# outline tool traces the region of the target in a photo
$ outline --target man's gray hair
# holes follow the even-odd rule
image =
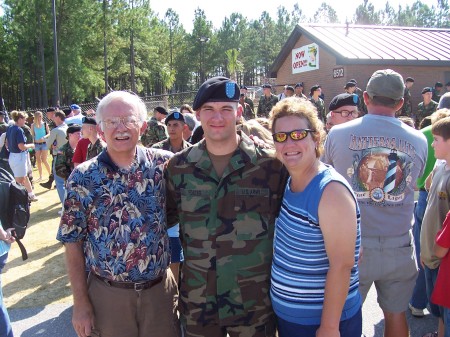
[[[108,106],[114,101],[120,101],[134,106],[138,116],[139,120],[142,122],[146,121],[147,115],[147,110],[145,104],[140,97],[135,94],[125,91],[113,91],[104,97],[99,103],[97,108],[95,117],[98,125],[99,125],[103,119],[103,114],[107,109]]]

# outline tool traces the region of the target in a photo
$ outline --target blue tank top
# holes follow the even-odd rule
[[[347,298],[342,311],[341,320],[346,320],[354,316],[361,307],[361,297],[358,291],[359,282],[358,263],[360,244],[360,211],[353,192],[346,180],[333,167],[328,166],[323,171],[319,172],[302,192],[295,193],[290,190],[290,177],[287,183],[279,216],[276,221],[271,279],[271,298],[274,311],[281,318],[292,323],[304,325],[319,325],[321,320],[324,297],[326,276],[329,268],[329,261],[326,253],[324,240],[319,223],[318,210],[320,200],[325,187],[331,182],[336,181],[344,185],[352,194],[356,204],[357,226],[357,235],[354,253],[355,258],[353,267],[351,271],[350,282]]]
[[[42,139],[46,134],[46,132],[45,123],[42,123],[40,128],[37,127],[35,123],[33,127],[34,129],[34,133],[35,137],[34,141],[38,141]]]

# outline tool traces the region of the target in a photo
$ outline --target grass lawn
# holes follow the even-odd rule
[[[72,302],[70,287],[65,268],[64,257],[64,247],[55,239],[59,220],[58,210],[61,206],[56,189],[44,189],[37,182],[34,187],[39,200],[31,204],[31,217],[25,237],[22,241],[26,248],[29,256],[28,260],[22,261],[20,249],[16,244],[12,245],[6,266],[1,276],[5,303],[7,308],[19,308],[41,306],[45,306],[52,303]],[[38,176],[36,171],[33,176]],[[48,181],[45,176],[44,181]]]

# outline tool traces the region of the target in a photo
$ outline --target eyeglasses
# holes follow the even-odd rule
[[[308,134],[309,133],[313,133],[317,131],[310,129],[298,129],[300,130],[295,130],[288,132],[281,132],[275,133],[272,135],[274,142],[281,143],[285,142],[289,136],[292,140],[297,141],[304,139]]]
[[[139,121],[137,120],[133,117],[116,117],[105,120],[101,121],[101,122],[105,128],[110,129],[116,129],[119,125],[121,123],[128,129],[129,129],[138,125]]]
[[[333,111],[334,113],[338,113],[342,115],[342,117],[349,117],[347,116],[352,115],[352,117],[356,118],[360,115],[359,114],[358,110],[351,110],[353,111],[346,110],[342,110],[340,111]]]

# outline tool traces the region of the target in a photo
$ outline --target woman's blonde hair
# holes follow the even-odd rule
[[[26,113],[22,111],[18,111],[14,110],[11,112],[11,116],[15,123],[16,122],[21,118],[25,118],[26,120],[27,116]]]
[[[36,127],[40,128],[43,121],[42,119],[43,118],[43,113],[40,111],[36,111],[34,114],[34,122],[33,122],[36,126]],[[41,118],[41,119],[38,119],[39,115]]]
[[[304,119],[307,124],[307,128],[315,131],[311,134],[317,145],[315,150],[317,159],[323,154],[323,143],[326,135],[323,123],[318,117],[318,113],[316,107],[309,101],[296,97],[290,97],[284,99],[276,104],[271,111],[270,124],[272,132],[274,132],[277,120],[284,117],[295,116]]]

